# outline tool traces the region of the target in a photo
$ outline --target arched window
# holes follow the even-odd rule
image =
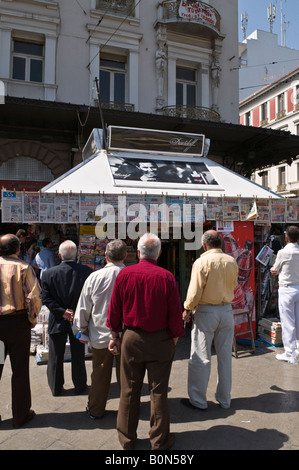
[[[0,166],[0,170],[1,180],[8,180],[31,181],[45,181],[50,182],[54,180],[54,177],[51,171],[45,164],[38,160],[28,157],[18,157],[7,160]]]

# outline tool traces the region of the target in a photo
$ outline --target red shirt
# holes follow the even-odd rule
[[[141,259],[138,264],[127,267],[121,270],[116,279],[107,315],[107,321],[106,325],[114,332],[119,332],[123,330],[122,324],[129,327],[136,327],[148,332],[154,331],[166,328],[171,337],[175,337],[184,336],[184,330],[182,316],[182,308],[178,288],[174,276],[168,271],[158,266],[156,261],[149,259]]]

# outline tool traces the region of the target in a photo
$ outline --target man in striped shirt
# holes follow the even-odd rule
[[[41,298],[41,289],[32,267],[18,258],[20,247],[20,240],[13,233],[0,236],[0,346],[4,344],[5,355],[10,354],[12,373],[12,404],[13,426],[18,428],[33,418],[35,414],[31,407],[31,395],[29,373],[29,363],[31,332],[31,328],[35,326],[38,314],[42,305]],[[5,359],[0,357],[0,379],[2,374]]]

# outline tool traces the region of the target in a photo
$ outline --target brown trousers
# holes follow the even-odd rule
[[[88,409],[91,414],[96,417],[100,417],[104,415],[107,400],[111,381],[113,362],[115,357],[116,363],[116,375],[118,383],[119,383],[120,356],[115,356],[107,349],[109,348],[100,349],[92,348],[92,363],[91,386],[88,401]]]
[[[17,427],[21,425],[28,415],[31,405],[31,395],[29,371],[30,341],[31,343],[31,328],[27,313],[20,315],[0,315],[0,341],[4,342],[5,352],[5,357],[9,354],[11,363],[12,375],[11,385],[12,389],[12,405],[13,425]],[[1,378],[4,364],[0,364],[0,380]]]
[[[121,349],[121,358],[120,377],[121,387],[120,400],[117,421],[117,429],[120,442],[124,449],[130,449],[137,437],[137,429],[139,418],[141,391],[145,374],[147,370],[151,406],[150,415],[150,427],[149,436],[152,450],[168,449],[171,439],[169,431],[170,427],[170,420],[167,397],[169,380],[175,349],[174,341],[165,330],[148,333],[141,330],[134,330],[126,329],[123,335]]]

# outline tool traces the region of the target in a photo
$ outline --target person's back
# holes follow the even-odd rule
[[[84,354],[84,345],[75,339],[72,331],[71,324],[80,294],[86,279],[92,273],[92,269],[86,266],[77,264],[76,260],[77,252],[77,248],[74,242],[69,239],[59,245],[59,256],[62,260],[61,264],[53,267],[43,272],[42,281],[42,296],[43,304],[47,306],[49,310],[48,330],[49,334],[49,352],[47,372],[49,385],[53,395],[55,396],[61,393],[64,381],[63,368],[63,361],[66,341],[68,336],[70,342],[72,361],[72,378],[75,388],[75,393],[79,393],[86,388],[86,374]]]
[[[299,285],[299,244],[290,242],[283,249],[278,251],[277,256],[275,263],[275,266],[279,272],[279,285]]]
[[[284,349],[284,353],[276,355],[276,359],[288,362],[294,364],[298,364],[299,342],[299,252],[299,227],[293,225],[287,227],[285,234],[286,246],[278,252],[275,262],[269,271],[274,275],[278,275],[279,286],[278,293],[279,313],[282,330],[282,337]]]
[[[55,258],[54,254],[52,250],[53,244],[52,240],[49,238],[45,238],[43,241],[43,249],[38,253],[36,255],[33,261],[32,262],[32,266],[37,266],[40,270],[40,279],[42,279],[43,273],[48,269],[55,266],[56,265]]]
[[[151,401],[151,428],[149,434],[152,450],[166,450],[171,448],[175,440],[174,435],[170,432],[170,428],[167,394],[170,372],[178,337],[184,335],[181,303],[177,286],[173,274],[157,266],[157,260],[161,251],[161,242],[155,234],[146,234],[138,241],[138,251],[139,263],[123,269],[117,276],[108,310],[106,325],[110,328],[112,340],[109,345],[109,350],[114,354],[114,347],[121,351],[121,368],[120,372],[121,386],[121,391],[117,422],[118,435],[122,447],[127,450],[132,450],[135,444],[139,415],[141,386],[143,382],[145,371],[147,371]],[[122,332],[121,344],[118,336]]]
[[[66,260],[56,266],[49,268],[43,275],[43,285],[47,284],[47,288],[51,289],[51,294],[57,301],[61,305],[67,308],[75,309],[81,292],[82,287],[86,279],[92,272],[91,268],[85,265],[81,265],[74,261],[68,261]],[[57,276],[59,276],[59,286],[56,281]]]
[[[176,282],[174,276],[168,271],[158,266],[155,261],[148,259],[141,259],[138,264],[126,267],[121,271],[116,280],[116,285],[119,286],[119,290],[122,300],[123,323],[127,326],[138,327],[146,331],[152,331],[169,327],[169,318],[168,314],[172,307],[172,304],[176,304],[180,302],[176,288]]]
[[[31,331],[31,327],[35,325],[38,314],[42,305],[40,293],[40,287],[32,267],[18,258],[20,249],[20,242],[17,236],[10,234],[0,236],[0,280],[1,284],[0,307],[0,340],[5,346],[5,355],[9,354],[12,371],[12,403],[13,427],[19,427],[32,419],[35,414],[31,407],[31,394],[30,385],[29,362]],[[0,364],[0,379],[2,374],[4,364]]]
[[[233,299],[238,277],[238,267],[235,259],[231,256],[223,253],[221,246],[222,242],[221,235],[213,230],[208,230],[202,237],[204,252],[196,261],[193,266],[190,281],[184,306],[183,319],[188,322],[192,311],[191,355],[188,364],[188,391],[190,399],[183,398],[180,402],[193,409],[206,409],[208,405],[206,394],[210,376],[212,343],[214,343],[217,354],[218,380],[216,394],[216,398],[222,408],[230,408],[231,396],[232,364],[232,348],[234,328],[234,322],[231,303]]]

